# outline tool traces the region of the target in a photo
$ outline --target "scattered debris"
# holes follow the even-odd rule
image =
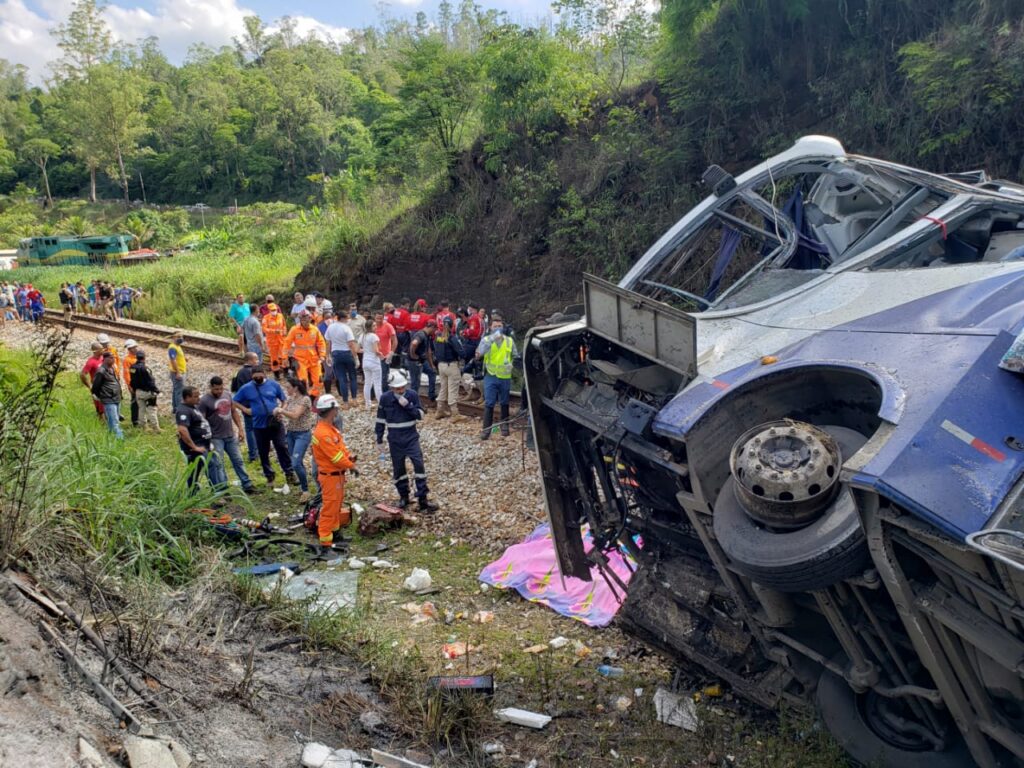
[[[347,566],[352,570],[357,570],[365,568],[365,562],[355,557],[353,557],[348,560]]]
[[[378,535],[384,531],[400,528],[409,521],[402,509],[384,504],[378,504],[372,510],[361,512],[359,516],[358,529],[361,536],[368,537]]]
[[[587,658],[592,653],[591,649],[579,640],[573,640],[574,655],[580,660]]]
[[[375,764],[389,768],[429,768],[429,766],[401,757],[389,754],[376,749],[372,749],[371,756]]]
[[[607,665],[601,665],[597,667],[597,672],[601,675],[607,677],[615,678],[622,677],[625,673],[624,668]]]
[[[277,580],[264,587],[265,592],[280,588],[283,596],[295,600],[307,600],[312,598],[311,607],[332,613],[355,606],[358,586],[358,574],[351,571],[310,571],[301,576],[283,581],[280,574]]]
[[[505,752],[505,748],[503,744],[499,742],[487,743],[482,746],[482,750],[484,754],[489,755],[499,754]]]
[[[692,699],[674,694],[662,688],[658,688],[655,693],[654,700],[658,721],[670,725],[692,732],[697,730],[698,722],[695,705]]]
[[[495,616],[493,611],[482,610],[475,613],[472,618],[472,622],[482,624],[494,622]]]
[[[441,691],[451,691],[466,690],[491,695],[494,691],[494,679],[492,675],[478,675],[476,676],[437,676],[428,678],[428,686]]]
[[[465,655],[468,653],[477,651],[483,646],[477,646],[467,645],[467,643],[459,641],[459,642],[446,643],[442,648],[443,657],[449,659],[454,659]]]
[[[524,652],[530,654],[537,654],[542,653],[548,650],[548,645],[544,644],[537,644],[528,647],[524,649]]]
[[[368,760],[352,750],[343,749],[333,750],[325,745],[317,742],[309,742],[304,745],[301,759],[301,763],[304,768],[359,768],[371,764]]]
[[[413,617],[412,624],[416,625],[436,620],[437,616],[437,610],[433,603],[428,601],[421,605],[413,602],[407,603],[400,607],[409,614]]]
[[[515,708],[503,708],[505,709],[496,710],[495,714],[500,721],[524,726],[540,730],[546,727],[552,719],[550,716],[521,709]]]
[[[365,730],[371,734],[385,726],[385,720],[378,712],[371,710],[367,710],[359,716],[360,723]]]
[[[289,562],[285,563],[273,563],[250,566],[251,567],[241,567],[233,569],[233,573],[237,575],[245,575],[260,576],[271,575],[277,573],[283,569],[289,570],[293,574],[299,572],[299,563],[295,562]]]
[[[415,592],[431,588],[432,584],[431,576],[427,570],[419,568],[414,568],[411,574],[403,583],[403,587],[408,591]]]
[[[398,567],[387,560],[381,559],[376,559],[371,563],[371,567],[378,570],[383,569],[393,569]]]
[[[632,704],[633,703],[631,698],[627,696],[618,696],[613,702],[613,706],[619,713],[627,711]]]
[[[548,645],[553,649],[557,650],[562,648],[566,646],[570,643],[569,639],[561,636],[558,636],[549,641]]]

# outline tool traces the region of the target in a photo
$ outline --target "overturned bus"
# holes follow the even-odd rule
[[[583,320],[531,330],[524,354],[524,372],[548,510],[562,573],[586,579],[610,546],[631,547],[638,563],[619,617],[628,631],[668,653],[699,665],[753,702],[771,708],[786,702],[812,708],[858,762],[894,768],[1021,765],[1024,761],[1024,379],[999,364],[1024,324],[1024,187],[989,179],[983,172],[940,175],[846,152],[834,138],[808,137],[737,178],[713,165],[703,177],[713,191],[646,252],[618,285],[585,277]],[[589,525],[598,545],[586,554],[580,532]]]

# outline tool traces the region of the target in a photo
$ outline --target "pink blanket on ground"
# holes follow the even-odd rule
[[[614,591],[595,565],[591,569],[592,582],[572,577],[561,577],[549,524],[541,524],[521,543],[509,547],[501,557],[484,568],[479,577],[480,581],[502,589],[515,589],[527,600],[545,605],[560,614],[594,627],[606,627],[617,613],[625,596],[620,586],[613,579]],[[621,547],[607,554],[609,567],[626,586],[637,566],[631,556]],[[588,528],[584,528],[584,550],[588,552],[593,548],[593,539]]]

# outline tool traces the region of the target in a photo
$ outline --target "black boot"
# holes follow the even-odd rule
[[[400,509],[404,509],[408,507],[410,503],[410,500],[408,496],[402,496],[398,501],[395,506]]]
[[[440,508],[438,504],[429,500],[428,496],[423,496],[418,499],[418,507],[417,511],[421,513],[432,513],[438,511]]]
[[[500,406],[500,417],[501,421],[500,428],[500,434],[505,437],[510,436],[509,411],[509,403],[505,403]]]
[[[491,430],[493,423],[493,408],[487,407],[485,406],[483,418],[483,424],[480,436],[480,440],[488,440],[491,434]]]

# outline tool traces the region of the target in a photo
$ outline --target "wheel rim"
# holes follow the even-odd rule
[[[943,739],[929,730],[903,701],[884,698],[871,690],[857,696],[857,706],[863,720],[876,735],[887,743],[903,751],[924,752],[940,750],[945,746]]]
[[[737,498],[751,518],[771,528],[790,529],[803,527],[816,520],[831,503],[839,488],[839,472],[843,459],[838,443],[826,431],[807,423],[789,420],[764,423],[744,433],[734,444],[730,454],[730,469],[734,478]]]

